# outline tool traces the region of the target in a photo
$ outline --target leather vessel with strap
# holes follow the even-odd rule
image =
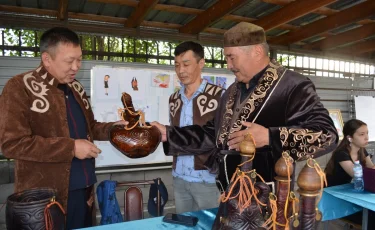
[[[144,113],[140,110],[136,111],[133,105],[131,96],[124,92],[121,99],[125,109],[119,109],[119,116],[124,120],[128,121],[130,123],[125,126],[114,126],[110,129],[109,134],[109,139],[111,144],[118,150],[126,156],[130,158],[138,158],[145,157],[155,151],[159,144],[161,140],[161,133],[156,127],[146,124],[145,119]]]
[[[7,230],[22,230],[20,229],[37,230],[43,229],[50,230],[65,230],[65,215],[64,210],[60,204],[56,201],[57,197],[56,196],[57,192],[53,189],[47,188],[35,188],[33,189],[27,190],[10,195],[7,199],[6,208],[6,222]]]
[[[221,196],[221,201],[217,215],[212,229],[222,229],[226,230],[233,229],[245,230],[250,229],[258,229],[265,226],[265,219],[264,217],[270,191],[269,187],[257,173],[252,168],[252,161],[255,155],[255,144],[254,140],[250,134],[246,134],[244,141],[240,145],[240,150],[242,159],[241,162],[233,176],[227,189]],[[256,177],[259,177],[260,181],[256,182]]]

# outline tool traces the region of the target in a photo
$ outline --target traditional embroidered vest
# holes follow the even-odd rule
[[[208,82],[203,92],[196,96],[193,100],[193,124],[202,126],[207,122],[213,119],[221,97],[223,89]],[[177,91],[169,97],[169,112],[171,125],[176,126],[180,126],[180,120],[183,103],[181,98],[181,94]],[[205,170],[204,164],[208,158],[208,154],[203,155],[196,155],[194,158],[194,170]],[[175,170],[177,157],[174,155],[173,162],[173,167]]]
[[[275,61],[271,61],[269,65],[253,91],[248,97],[245,104],[240,108],[236,108],[236,101],[240,100],[238,93],[238,88],[236,85],[232,85],[228,90],[228,94],[227,101],[223,102],[226,107],[222,116],[222,125],[219,130],[219,134],[216,141],[218,146],[227,146],[228,136],[232,133],[242,130],[242,121],[253,122],[259,111],[266,102],[269,95],[272,90],[278,83],[280,79],[285,73],[286,69]]]

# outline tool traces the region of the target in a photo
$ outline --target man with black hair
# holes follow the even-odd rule
[[[59,200],[67,213],[67,229],[73,229],[91,226],[91,211],[95,208],[93,204],[93,186],[96,181],[95,170],[95,159],[101,151],[91,142],[95,140],[107,140],[110,127],[115,124],[125,124],[124,120],[114,123],[100,123],[95,120],[88,98],[82,85],[75,78],[81,66],[82,54],[79,39],[76,33],[66,28],[56,27],[47,31],[42,35],[40,43],[41,65],[36,69],[16,76],[10,79],[4,87],[0,101],[0,107],[3,108],[0,117],[0,147],[6,157],[15,159],[15,191],[19,192],[27,189],[45,187],[56,189],[58,202]]]
[[[205,63],[203,47],[199,44],[191,41],[180,43],[175,49],[175,70],[177,75],[183,86],[180,90],[172,94],[169,99],[170,111],[170,123],[175,126],[202,125],[213,118],[223,90],[219,87],[211,84],[201,78],[201,73]],[[193,153],[179,156],[178,153],[173,156],[173,180],[176,212],[179,213],[217,207],[218,203],[219,192],[215,184],[215,175],[208,172],[204,165],[208,157],[207,154],[193,156]]]

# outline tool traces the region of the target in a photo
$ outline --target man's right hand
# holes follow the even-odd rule
[[[101,151],[96,145],[92,143],[87,140],[82,139],[79,139],[75,140],[75,149],[74,156],[79,159],[84,160],[82,159],[93,158],[97,158]]]
[[[166,126],[161,124],[158,122],[154,121],[154,122],[149,123],[153,126],[157,127],[159,130],[162,136],[162,142],[166,142],[167,141],[166,130]]]

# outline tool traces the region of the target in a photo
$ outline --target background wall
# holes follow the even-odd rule
[[[361,78],[347,79],[323,77],[310,77],[315,85],[322,102],[327,109],[341,109],[344,122],[349,119],[355,117],[355,111],[353,101],[353,95],[375,96],[373,88],[375,81],[371,78]],[[98,179],[98,183],[106,179],[111,180],[123,181],[146,180],[153,179],[159,177],[164,181],[169,193],[169,200],[166,206],[166,212],[170,211],[174,212],[174,202],[171,169],[171,165],[141,165],[138,167],[125,167],[113,170],[107,167],[106,171],[100,170],[97,171]],[[40,62],[40,58],[0,57],[0,94],[4,86],[10,77],[36,68]],[[0,208],[5,203],[7,196],[13,193],[14,173],[14,162],[7,160],[0,160]],[[108,66],[139,67],[139,68],[150,67],[150,64],[127,63],[111,62],[87,61],[83,61],[82,66],[77,78],[83,85],[89,96],[90,92],[90,71],[93,66],[101,65]],[[123,193],[126,187],[118,189],[117,198],[121,206],[123,206]],[[331,155],[326,155],[317,159],[323,169]],[[0,230],[5,222],[5,206],[0,211]],[[144,203],[147,204],[149,186],[141,187],[143,193]],[[159,68],[165,70],[174,70],[173,66],[152,65],[153,68]],[[223,74],[229,72],[223,69],[209,69],[208,72]],[[296,164],[297,174],[304,164],[304,161]],[[145,216],[148,216],[147,211],[147,205],[145,205]]]

